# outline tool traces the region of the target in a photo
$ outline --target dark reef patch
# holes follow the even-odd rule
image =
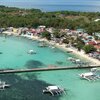
[[[59,100],[60,96],[55,96],[55,97],[48,95],[43,94],[42,91],[46,86],[51,85],[53,84],[49,84],[43,81],[37,79],[37,75],[36,77],[35,73],[30,73],[32,74],[28,73],[25,73],[27,74],[23,74],[24,76],[28,78],[29,77],[29,79],[27,79],[27,80],[21,77],[22,74],[17,74],[19,75],[15,74],[10,74],[0,75],[0,79],[7,82],[7,83],[11,84],[11,87],[4,90],[5,91],[0,91],[0,100]]]
[[[43,66],[45,65],[41,62],[36,60],[29,60],[29,62],[28,60],[24,66],[28,68],[38,68],[39,66]]]
[[[0,54],[3,54],[3,52],[0,52]]]

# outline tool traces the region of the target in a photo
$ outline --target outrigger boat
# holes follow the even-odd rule
[[[32,50],[30,50],[26,53],[31,54],[36,54],[36,51]]]
[[[95,74],[96,73],[90,72],[85,73],[79,74],[80,77],[89,81],[93,80],[94,81],[100,79],[100,76]]]
[[[62,95],[60,94],[65,93],[65,89],[61,88],[58,86],[50,86],[46,87],[43,91],[43,93],[48,93],[52,95],[53,96],[58,95]]]
[[[44,42],[43,42],[39,44],[38,47],[47,47],[47,44]]]
[[[94,73],[100,70],[96,68],[91,68],[91,72],[95,72]]]
[[[75,58],[71,57],[69,57],[68,60],[73,61],[75,61]]]
[[[10,84],[6,84],[6,82],[2,81],[0,81],[0,90],[4,90],[5,88],[10,87]]]
[[[81,62],[81,60],[80,59],[76,59],[72,57],[69,57],[68,60],[72,61],[72,62],[77,64]]]

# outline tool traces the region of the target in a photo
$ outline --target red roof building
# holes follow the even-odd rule
[[[94,41],[90,41],[86,44],[94,45],[98,44]]]

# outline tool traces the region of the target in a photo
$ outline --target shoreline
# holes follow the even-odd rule
[[[43,39],[42,37],[42,39],[36,36],[32,36],[32,40],[45,41],[47,43],[51,45],[53,45],[58,48],[62,50],[67,51],[67,52],[70,51],[75,55],[82,57],[84,59],[89,61],[90,63],[91,61],[91,65],[100,66],[100,61],[91,57],[88,57],[90,56],[81,51],[78,51],[70,47],[66,47],[66,45],[64,43],[60,45],[59,43],[54,43],[51,41],[46,40],[48,39]]]
[[[41,11],[42,12],[60,12],[64,11],[75,12],[82,12],[91,13],[95,13],[99,12],[100,14],[99,5],[84,5],[85,6],[81,7],[82,5],[74,5],[64,4],[59,4],[61,5],[57,4],[59,5],[52,4],[54,5],[50,4],[44,4],[40,5],[42,4],[39,5],[35,4],[32,6],[26,6],[28,5],[24,6],[23,5],[19,6],[21,5],[17,6],[19,5],[12,6],[11,4],[9,5],[5,4],[1,4],[2,6],[9,7],[13,7],[21,9],[27,9],[28,10],[33,9],[37,9]],[[89,9],[82,9],[85,8],[87,6],[89,8],[91,8]],[[70,6],[66,8],[62,8],[65,6]],[[59,7],[60,5],[61,9],[58,8],[57,10],[58,5]],[[75,8],[78,6],[79,6],[80,9]],[[92,8],[99,8],[97,9],[91,9]],[[72,5],[74,8],[75,9],[72,9]],[[52,5],[53,7],[55,9],[52,9]],[[48,7],[47,6],[49,6],[49,10]]]
[[[47,39],[38,37],[39,36],[33,36],[25,35],[21,35],[22,37],[26,37],[26,38],[39,41],[43,41],[46,42],[46,43],[58,48],[58,49],[62,50],[66,52],[67,50],[67,52],[71,52],[71,53],[84,59],[88,61],[89,62],[91,62],[91,65],[100,66],[100,61],[91,57],[88,56],[90,55],[88,55],[81,51],[81,52],[75,49],[70,47],[66,47],[66,44],[62,43],[64,44],[55,43],[54,41],[48,41]],[[15,35],[16,37],[16,34],[12,34]],[[3,32],[3,34],[4,34],[4,33]],[[6,34],[7,34],[7,33],[6,32]],[[9,33],[8,34],[9,36]]]

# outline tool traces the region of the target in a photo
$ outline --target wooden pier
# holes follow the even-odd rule
[[[39,68],[25,69],[10,69],[0,70],[0,74],[13,73],[18,73],[27,72],[31,72],[44,71],[48,71],[61,70],[66,70],[70,69],[68,70],[73,69],[79,69],[92,68],[96,67],[94,68],[99,67],[100,67],[100,66],[86,66],[82,67],[84,66],[80,67],[75,66],[73,67],[57,67],[51,66],[50,68],[50,66],[46,68]]]

